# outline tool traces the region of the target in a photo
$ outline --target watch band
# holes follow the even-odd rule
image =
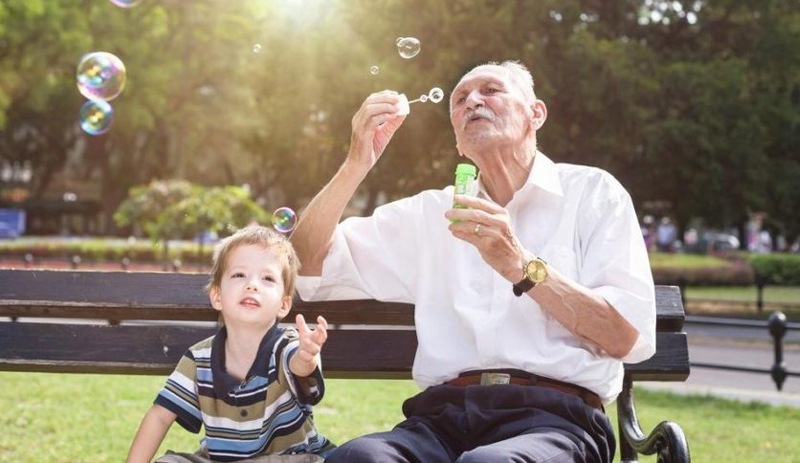
[[[519,282],[513,285],[513,293],[518,297],[522,296],[522,294],[526,293],[534,287],[535,283],[526,277]]]

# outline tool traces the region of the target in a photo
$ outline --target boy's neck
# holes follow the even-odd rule
[[[267,331],[241,330],[233,329],[229,326],[226,327],[227,333],[227,337],[225,341],[225,368],[227,373],[240,380],[246,379],[248,373],[254,362],[258,352],[261,342]]]

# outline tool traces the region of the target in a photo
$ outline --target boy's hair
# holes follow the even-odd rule
[[[258,245],[275,250],[280,260],[282,277],[284,285],[284,295],[292,296],[295,289],[295,283],[300,265],[297,255],[290,241],[284,236],[271,228],[259,225],[250,225],[239,230],[232,235],[221,240],[215,247],[212,260],[212,266],[209,281],[205,288],[207,292],[212,288],[220,288],[223,274],[227,266],[227,258],[233,250],[241,246],[250,245]]]

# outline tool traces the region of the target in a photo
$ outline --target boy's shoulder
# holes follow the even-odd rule
[[[200,354],[200,356],[208,356],[213,345],[216,335],[213,335],[191,346],[187,349],[192,353],[195,358]],[[205,355],[201,354],[205,353]]]

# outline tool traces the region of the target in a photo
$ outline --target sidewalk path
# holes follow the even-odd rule
[[[679,394],[708,395],[748,402],[762,402],[774,405],[784,405],[800,408],[800,376],[788,376],[783,384],[782,391],[778,390],[769,373],[738,372],[712,368],[693,367],[689,377],[685,383],[637,383],[648,389],[655,390],[668,390]],[[770,370],[774,362],[774,349],[770,338],[766,331],[753,330],[749,339],[743,339],[740,332],[737,336],[731,336],[725,328],[718,328],[716,334],[707,327],[699,327],[689,324],[685,327],[689,340],[690,362],[729,365]],[[784,345],[784,364],[788,371],[796,373],[800,371],[800,346],[791,343]]]

